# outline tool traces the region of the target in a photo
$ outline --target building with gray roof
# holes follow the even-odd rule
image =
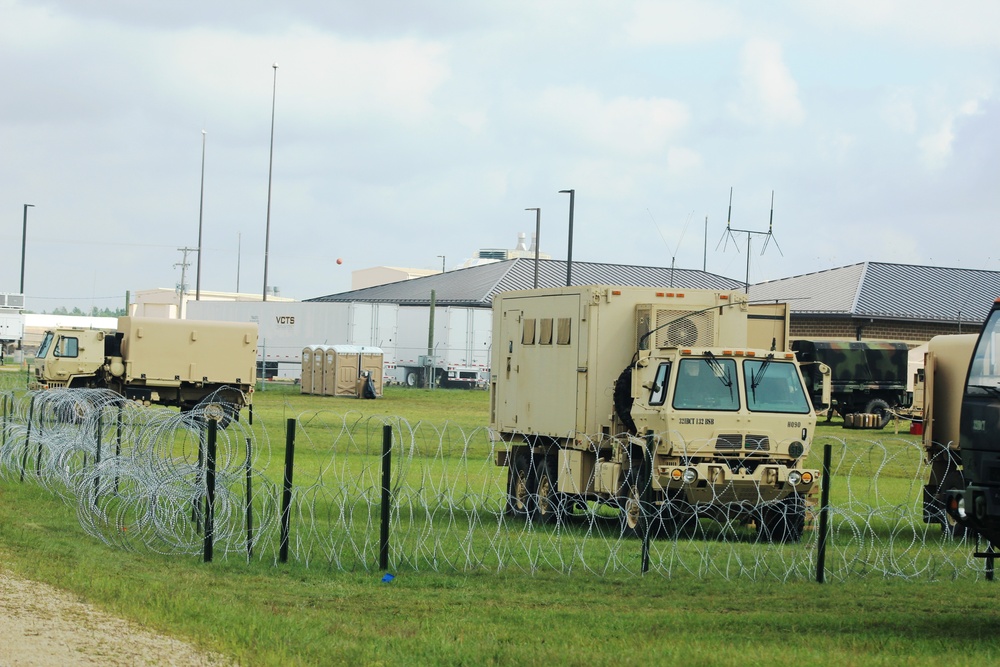
[[[529,289],[534,286],[535,259],[521,257],[446,272],[424,277],[307,299],[308,302],[352,302],[391,303],[401,305],[429,305],[431,290],[434,290],[437,305],[489,308],[495,295],[503,291]],[[571,281],[573,285],[599,284],[629,286],[692,288],[727,290],[743,289],[743,283],[704,271],[573,261],[571,269]],[[538,260],[538,287],[566,286],[567,262],[560,260]]]
[[[757,284],[750,287],[750,299],[756,301],[784,301],[790,304],[792,337],[809,338],[892,339],[915,343],[927,341],[934,335],[978,332],[995,299],[1000,297],[1000,272],[993,271],[873,262],[861,263]]]

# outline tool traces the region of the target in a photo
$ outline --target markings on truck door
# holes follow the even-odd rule
[[[714,418],[702,418],[684,417],[679,418],[679,423],[683,425],[714,425]]]

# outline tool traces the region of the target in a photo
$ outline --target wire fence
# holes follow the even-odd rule
[[[186,413],[139,406],[111,393],[89,389],[0,394],[3,417],[0,445],[0,482],[38,484],[74,507],[85,533],[117,549],[185,556],[203,556],[209,531],[214,557],[279,563],[285,559],[334,570],[376,570],[387,565],[394,570],[628,573],[778,581],[815,579],[819,552],[819,493],[807,495],[801,507],[759,497],[690,506],[677,501],[658,509],[638,501],[640,524],[628,504],[600,504],[567,494],[553,494],[532,486],[526,493],[498,462],[510,446],[485,428],[466,431],[453,424],[412,423],[394,417],[314,412],[298,414],[275,442],[263,425],[223,419],[218,429],[208,429],[209,418],[230,414],[211,400]],[[808,462],[819,469],[818,452],[830,444],[832,455],[824,572],[828,582],[869,576],[927,580],[985,578],[982,561],[974,557],[976,538],[959,538],[935,523],[924,523],[923,491],[929,471],[921,444],[913,438],[892,437],[862,442],[820,437]],[[391,463],[387,494],[383,495],[383,463]],[[391,427],[391,446],[383,452],[385,426]],[[285,468],[292,450],[294,466]]]

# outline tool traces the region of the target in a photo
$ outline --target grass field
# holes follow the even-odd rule
[[[842,663],[847,665],[950,664],[991,664],[1000,657],[995,583],[967,579],[935,581],[872,577],[833,583],[728,581],[678,573],[673,576],[617,574],[599,576],[579,569],[562,575],[541,570],[532,575],[516,568],[499,572],[441,573],[404,569],[388,584],[377,571],[334,571],[325,566],[228,559],[206,564],[197,559],[112,549],[83,534],[74,509],[38,486],[0,481],[0,564],[16,573],[66,589],[110,611],[231,656],[245,665],[406,664],[650,664],[787,665]],[[338,414],[363,409],[440,427],[448,420],[465,434],[487,423],[488,396],[481,392],[390,389],[379,402],[301,396],[292,388],[270,384],[255,396],[254,429],[271,438],[272,458],[279,459],[284,419],[325,410]],[[881,485],[909,487],[915,478],[912,439],[879,436],[888,443],[876,448],[856,435],[852,447],[868,448]],[[324,428],[318,420],[308,438],[320,451]],[[843,438],[846,432],[835,425],[821,428],[821,438]]]

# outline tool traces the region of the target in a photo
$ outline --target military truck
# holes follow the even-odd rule
[[[960,402],[952,398],[936,404],[939,393],[931,391],[930,380],[925,395],[930,394],[935,404],[925,405],[925,416],[929,411],[934,424],[924,443],[943,444],[954,450],[956,429],[940,430],[936,427],[945,419],[957,426],[957,439],[961,465],[962,482],[946,490],[945,507],[950,520],[970,531],[976,532],[989,542],[991,548],[985,553],[975,555],[987,558],[987,568],[992,571],[995,549],[1000,543],[1000,433],[1000,298],[993,303],[988,317],[969,355],[967,364],[962,363],[964,354],[957,354],[949,361],[941,355],[936,359],[934,384],[940,379],[942,370],[950,364],[960,374],[965,369],[963,381],[959,386]]]
[[[93,388],[110,389],[128,399],[146,404],[177,406],[182,410],[189,410],[209,396],[221,390],[218,402],[227,409],[226,420],[247,403],[254,386],[257,351],[257,324],[130,317],[119,317],[117,330],[73,328],[59,328],[46,332],[36,354],[33,371],[36,388]]]
[[[884,428],[895,412],[912,404],[912,395],[907,391],[908,367],[908,346],[901,342],[826,340],[793,340],[791,346],[796,353],[813,400],[822,394],[824,379],[821,364],[831,368],[831,406],[827,414],[828,420],[835,411],[845,418],[850,414],[864,413],[876,415],[875,427]]]
[[[947,511],[948,501],[966,487],[961,448],[962,406],[966,393],[966,381],[978,336],[974,334],[934,336],[929,343],[924,364],[923,441],[926,462],[929,467],[929,478],[923,489],[923,522],[940,524],[944,533],[961,538],[966,532],[965,524],[956,520],[957,510],[953,514]]]
[[[654,529],[672,533],[702,517],[755,523],[760,537],[775,541],[797,541],[803,532],[806,496],[817,482],[818,472],[804,467],[817,423],[794,353],[787,349],[788,313],[786,304],[750,305],[742,292],[603,286],[584,286],[507,292],[494,297],[491,384],[491,431],[501,442],[495,463],[508,467],[507,511],[543,523],[557,520],[593,502],[616,508],[625,532]]]

